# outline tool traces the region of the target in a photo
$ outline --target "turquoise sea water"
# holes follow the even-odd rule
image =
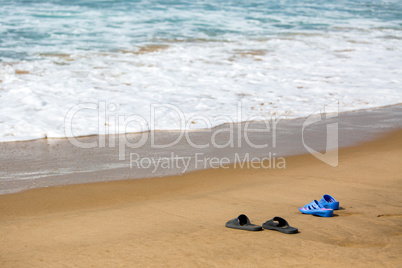
[[[37,53],[72,53],[76,51],[110,51],[130,49],[141,44],[162,43],[174,41],[211,40],[218,41],[267,38],[288,33],[320,33],[341,31],[358,32],[379,30],[402,31],[402,1],[368,0],[307,1],[303,0],[261,1],[257,0],[245,1],[200,0],[192,1],[155,1],[151,0],[135,1],[101,1],[97,0],[45,1],[13,1],[1,1],[0,14],[0,59],[4,61],[41,58]],[[400,34],[396,35],[384,33],[383,38],[400,38]]]
[[[27,1],[11,0],[0,2],[0,141],[11,141],[70,135],[84,135],[99,134],[99,125],[108,125],[107,133],[122,133],[144,131],[151,129],[183,129],[183,121],[192,123],[191,128],[204,128],[234,121],[260,120],[274,116],[290,118],[307,116],[330,103],[339,102],[339,112],[402,103],[402,1],[372,0],[352,0],[320,1],[302,0],[264,1],[260,0],[242,1],[226,0],[164,1],[144,0],[140,1],[60,0]],[[99,107],[108,107],[106,116],[99,118],[99,111],[88,109],[80,110],[69,127],[73,132],[66,134],[65,117],[79,103],[89,103]],[[109,120],[109,114],[112,118],[135,116],[141,120],[130,124]],[[150,125],[151,104],[164,104],[171,105],[155,111],[155,125]],[[242,118],[238,117],[240,107]]]

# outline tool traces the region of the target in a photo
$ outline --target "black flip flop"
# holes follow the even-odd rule
[[[231,220],[226,223],[226,227],[231,228],[244,230],[251,231],[261,231],[262,229],[262,227],[257,225],[251,224],[250,221],[246,215],[242,214],[236,218]]]
[[[262,226],[265,229],[272,230],[276,230],[283,233],[289,234],[293,234],[298,233],[298,229],[293,227],[289,226],[288,222],[284,219],[280,217],[274,217],[274,218],[270,220],[265,222]]]

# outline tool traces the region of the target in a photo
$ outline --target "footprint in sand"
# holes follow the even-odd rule
[[[362,214],[363,213],[357,212],[343,211],[339,211],[338,214],[340,216],[353,216]]]
[[[402,214],[379,214],[381,215],[377,215],[377,217],[389,217],[402,218]]]
[[[342,241],[344,242],[339,242],[338,245],[342,247],[346,247],[363,248],[382,248],[387,246],[389,244],[383,243],[368,243],[364,241]]]

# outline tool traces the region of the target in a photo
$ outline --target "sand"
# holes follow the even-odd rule
[[[282,267],[290,266],[309,267],[322,265],[356,267],[398,267],[402,262],[402,130],[387,135],[378,140],[339,150],[339,165],[334,168],[309,155],[286,157],[286,169],[258,169],[236,168],[204,170],[177,176],[35,189],[19,193],[0,196],[0,267],[208,267]],[[276,216],[281,216],[301,232],[292,236],[273,231],[250,232],[225,228],[225,222],[243,213],[254,223],[260,224]],[[297,208],[329,193],[339,200],[341,207],[332,218],[324,218],[301,214]]]

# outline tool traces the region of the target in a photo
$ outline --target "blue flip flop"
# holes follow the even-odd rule
[[[299,211],[305,214],[310,214],[323,217],[332,217],[333,215],[333,209],[324,208],[317,200],[314,200],[314,201],[309,204],[308,204],[303,207],[299,208]]]
[[[329,208],[334,210],[338,210],[339,208],[339,202],[337,201],[331,196],[327,194],[325,194],[319,202],[324,208]]]

